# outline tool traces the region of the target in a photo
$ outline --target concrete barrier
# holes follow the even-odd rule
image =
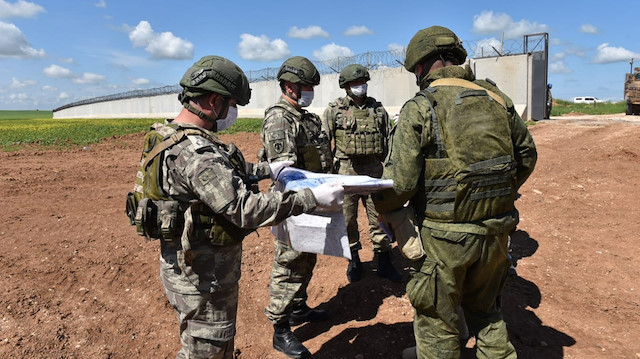
[[[515,108],[525,120],[542,119],[545,104],[546,88],[545,77],[541,75],[544,69],[531,54],[518,55],[470,60],[470,64],[478,78],[489,78],[498,84],[499,88],[513,100]],[[54,118],[173,118],[182,110],[176,93],[144,97],[139,97],[87,104],[64,108],[53,113]],[[383,68],[370,71],[371,79],[368,84],[368,94],[382,103],[391,116],[399,112],[404,103],[419,91],[414,75],[401,67]],[[239,118],[262,118],[266,108],[276,102],[281,93],[278,81],[251,82],[252,94],[250,103],[239,108]],[[338,86],[338,74],[326,74],[321,77],[321,82],[315,89],[315,96],[312,105],[306,110],[322,115],[329,102],[345,95],[345,91]]]

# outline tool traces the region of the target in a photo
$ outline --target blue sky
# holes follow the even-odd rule
[[[555,98],[570,99],[576,96],[592,96],[617,101],[622,99],[624,74],[629,71],[631,57],[640,67],[640,45],[634,25],[638,23],[633,7],[635,1],[586,1],[574,2],[540,0],[535,2],[507,1],[409,1],[405,0],[360,2],[354,1],[280,2],[247,0],[243,1],[75,0],[0,0],[0,110],[17,109],[51,109],[78,100],[122,92],[177,84],[185,70],[200,57],[213,54],[229,58],[246,71],[278,66],[289,56],[302,55],[314,60],[325,60],[335,56],[347,56],[373,51],[383,51],[405,46],[417,30],[433,25],[449,26],[467,45],[490,43],[499,46],[501,38],[520,45],[524,34],[549,32],[549,77]]]

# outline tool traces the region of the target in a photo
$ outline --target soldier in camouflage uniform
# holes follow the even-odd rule
[[[315,172],[331,172],[332,158],[329,139],[319,116],[304,110],[313,100],[313,87],[319,84],[320,76],[315,66],[306,58],[297,56],[285,60],[279,70],[278,77],[282,93],[280,100],[265,110],[265,117],[262,128],[262,140],[264,149],[259,156],[271,162],[289,160],[294,162],[292,166]],[[308,321],[325,321],[328,315],[325,311],[309,308],[306,303],[308,287],[317,258],[317,254],[294,251],[283,238],[276,238],[274,259],[270,285],[270,302],[265,311],[266,316],[274,326],[273,347],[293,358],[308,358],[310,353],[291,331],[290,327]]]
[[[352,64],[345,67],[339,74],[339,87],[345,89],[346,95],[330,103],[323,116],[330,135],[335,141],[333,171],[345,175],[364,175],[380,178],[383,170],[382,163],[387,154],[388,138],[391,128],[388,114],[380,102],[367,95],[367,83],[370,79],[370,74],[366,67],[359,64]],[[373,244],[373,251],[378,260],[378,275],[396,282],[402,282],[402,276],[393,266],[390,255],[391,245],[390,239],[379,226],[378,215],[370,195],[352,194],[345,195],[343,209],[352,258],[347,266],[347,279],[352,283],[362,279],[362,265],[358,252],[362,247],[360,242],[357,218],[358,204],[361,200],[367,212],[370,237]]]
[[[160,266],[160,277],[168,299],[178,316],[182,347],[176,358],[206,358],[229,359],[233,357],[238,297],[238,283],[241,272],[241,243],[245,235],[259,227],[275,224],[289,216],[313,211],[318,207],[341,208],[341,187],[321,186],[311,190],[265,193],[251,191],[252,184],[263,178],[276,178],[277,173],[290,162],[247,164],[237,147],[223,143],[213,134],[232,125],[237,115],[237,106],[249,103],[250,91],[247,79],[241,69],[227,59],[215,55],[202,58],[186,71],[180,83],[184,89],[179,97],[184,108],[176,118],[165,124],[154,124],[151,131],[145,136],[145,144],[134,190],[127,198],[127,213],[140,234],[150,239],[159,239],[161,247]]]
[[[480,358],[516,358],[516,353],[509,339],[498,298],[506,279],[509,266],[507,241],[519,218],[514,203],[518,190],[533,171],[537,158],[535,144],[525,124],[515,110],[512,102],[491,80],[476,80],[469,66],[461,67],[467,55],[460,40],[450,29],[434,26],[417,32],[408,45],[404,67],[415,74],[421,91],[403,106],[398,124],[393,130],[389,154],[385,162],[383,178],[394,180],[394,187],[373,197],[386,225],[398,228],[403,225],[390,220],[399,211],[407,211],[406,218],[415,216],[418,231],[425,255],[412,262],[412,274],[407,286],[407,295],[415,309],[414,328],[418,358],[460,358],[457,305],[461,305],[470,331],[476,335],[476,355]]]

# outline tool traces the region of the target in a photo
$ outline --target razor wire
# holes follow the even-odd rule
[[[321,75],[339,73],[349,64],[360,64],[371,70],[375,70],[387,68],[395,68],[403,66],[406,54],[406,47],[383,51],[374,51],[348,56],[341,56],[326,60],[311,60]],[[543,36],[547,34],[536,34],[529,38],[527,43],[513,39],[502,41],[493,38],[479,41],[464,41],[463,45],[469,54],[468,58],[475,58],[496,57],[523,54],[526,49],[529,53],[545,51],[542,40],[537,40],[538,35]],[[179,93],[183,90],[178,84],[156,88],[137,90],[91,98],[66,104],[53,110],[54,112],[68,108],[88,104],[133,98],[146,97],[175,93]],[[249,82],[272,81],[277,79],[279,68],[268,68],[244,71]]]

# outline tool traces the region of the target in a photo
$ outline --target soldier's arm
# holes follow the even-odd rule
[[[294,167],[298,161],[296,153],[295,132],[294,124],[287,119],[281,111],[277,110],[273,110],[266,114],[262,129],[262,137],[263,145],[265,150],[266,160],[271,163],[272,162],[289,160],[294,162]]]
[[[415,195],[418,189],[418,181],[422,174],[424,163],[422,152],[423,137],[429,129],[424,127],[424,120],[415,102],[410,101],[401,109],[399,123],[392,131],[390,138],[390,149],[384,165],[383,179],[391,179],[395,182],[393,188],[373,194],[376,207],[380,213],[390,212],[400,208]]]
[[[389,149],[390,135],[392,126],[391,125],[388,113],[384,107],[383,108],[383,122],[382,126],[381,131],[383,135],[383,158],[386,158]]]
[[[514,154],[517,165],[517,186],[518,188],[524,184],[533,171],[537,160],[537,150],[533,139],[525,123],[514,109],[512,112],[512,119],[513,123],[512,128],[512,140],[514,148]]]
[[[258,193],[250,192],[241,178],[235,174],[234,169],[218,154],[214,150],[194,156],[182,170],[187,185],[200,201],[204,203],[215,212],[222,215],[236,226],[243,228],[255,228],[275,224],[290,216],[313,211],[317,204],[312,192],[308,189],[297,191]]]

